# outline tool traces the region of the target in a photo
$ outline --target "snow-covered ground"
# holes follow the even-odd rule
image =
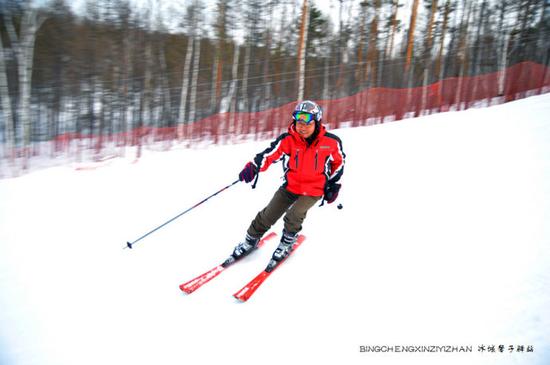
[[[135,164],[122,158],[94,170],[76,170],[70,165],[35,171],[22,177],[0,180],[0,364],[32,365],[139,364],[317,364],[550,364],[550,113],[550,93],[494,107],[441,114],[370,127],[332,131],[342,138],[348,159],[339,201],[345,206],[341,211],[333,205],[312,208],[304,225],[305,243],[246,303],[238,303],[230,296],[264,267],[277,243],[273,241],[190,296],[181,294],[178,285],[222,262],[242,236],[254,216],[268,201],[280,183],[280,163],[261,175],[255,191],[241,182],[137,244],[133,250],[123,249],[126,241],[134,239],[231,182],[245,163],[269,141],[165,152],[149,152]],[[403,353],[400,346],[471,346],[472,353]],[[393,352],[361,352],[361,346],[386,350],[393,346]],[[496,352],[479,351],[479,346],[496,346]],[[273,229],[280,233],[280,221]]]

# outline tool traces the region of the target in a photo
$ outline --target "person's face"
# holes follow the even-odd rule
[[[306,125],[306,124],[300,121],[296,121],[296,129],[299,134],[305,139],[309,138],[314,132],[315,130],[315,123],[313,122]]]

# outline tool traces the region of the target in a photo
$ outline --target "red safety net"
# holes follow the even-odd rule
[[[428,86],[404,89],[388,88],[370,88],[348,97],[328,100],[316,100],[324,109],[324,122],[332,129],[343,127],[353,127],[384,123],[405,118],[451,110],[462,110],[477,106],[484,106],[507,102],[548,91],[550,90],[550,73],[548,67],[531,62],[522,62],[503,71],[470,77],[444,79]],[[287,129],[295,102],[275,108],[253,113],[220,113],[183,126],[166,128],[146,127],[137,128],[129,132],[105,136],[81,136],[74,134],[65,134],[57,137],[55,141],[57,151],[70,145],[70,141],[76,138],[92,138],[95,142],[90,144],[99,151],[103,145],[110,142],[118,146],[143,146],[164,141],[168,147],[174,142],[186,141],[191,145],[196,142],[225,143],[252,138],[261,139],[274,137]]]

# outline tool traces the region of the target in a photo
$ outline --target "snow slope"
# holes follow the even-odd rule
[[[348,157],[341,195],[342,211],[332,205],[312,208],[304,225],[305,243],[246,303],[238,303],[230,296],[264,267],[277,243],[272,242],[188,297],[182,294],[177,286],[221,262],[241,238],[253,217],[269,200],[280,183],[280,163],[261,175],[255,191],[241,182],[137,244],[133,250],[123,249],[125,244],[181,212],[232,181],[245,162],[267,145],[268,141],[167,152],[148,152],[136,165],[122,159],[95,170],[76,171],[70,166],[46,169],[17,178],[0,180],[0,364],[32,365],[139,364],[254,364],[311,363],[368,364],[550,364],[550,107],[550,93],[499,106],[430,116],[371,127],[332,131],[341,137]],[[359,352],[362,346],[429,346],[472,346],[472,353],[389,353]],[[479,352],[481,346],[506,346],[504,353]],[[533,352],[508,352],[508,346],[533,346]],[[280,222],[273,229],[280,233]]]

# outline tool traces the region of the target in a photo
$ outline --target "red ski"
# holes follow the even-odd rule
[[[237,261],[230,261],[226,260],[225,262],[204,273],[189,281],[180,285],[179,287],[184,293],[190,294],[219,275],[223,271]],[[268,240],[276,236],[276,233],[272,232],[258,242],[258,247],[260,247]]]
[[[270,271],[270,265],[259,274],[241,289],[233,295],[237,300],[244,302],[248,300],[254,293],[275,270],[277,268],[289,257],[287,256],[284,260],[280,262],[274,267]],[[299,235],[293,250],[290,254],[291,254],[302,244],[305,239],[305,236]]]

